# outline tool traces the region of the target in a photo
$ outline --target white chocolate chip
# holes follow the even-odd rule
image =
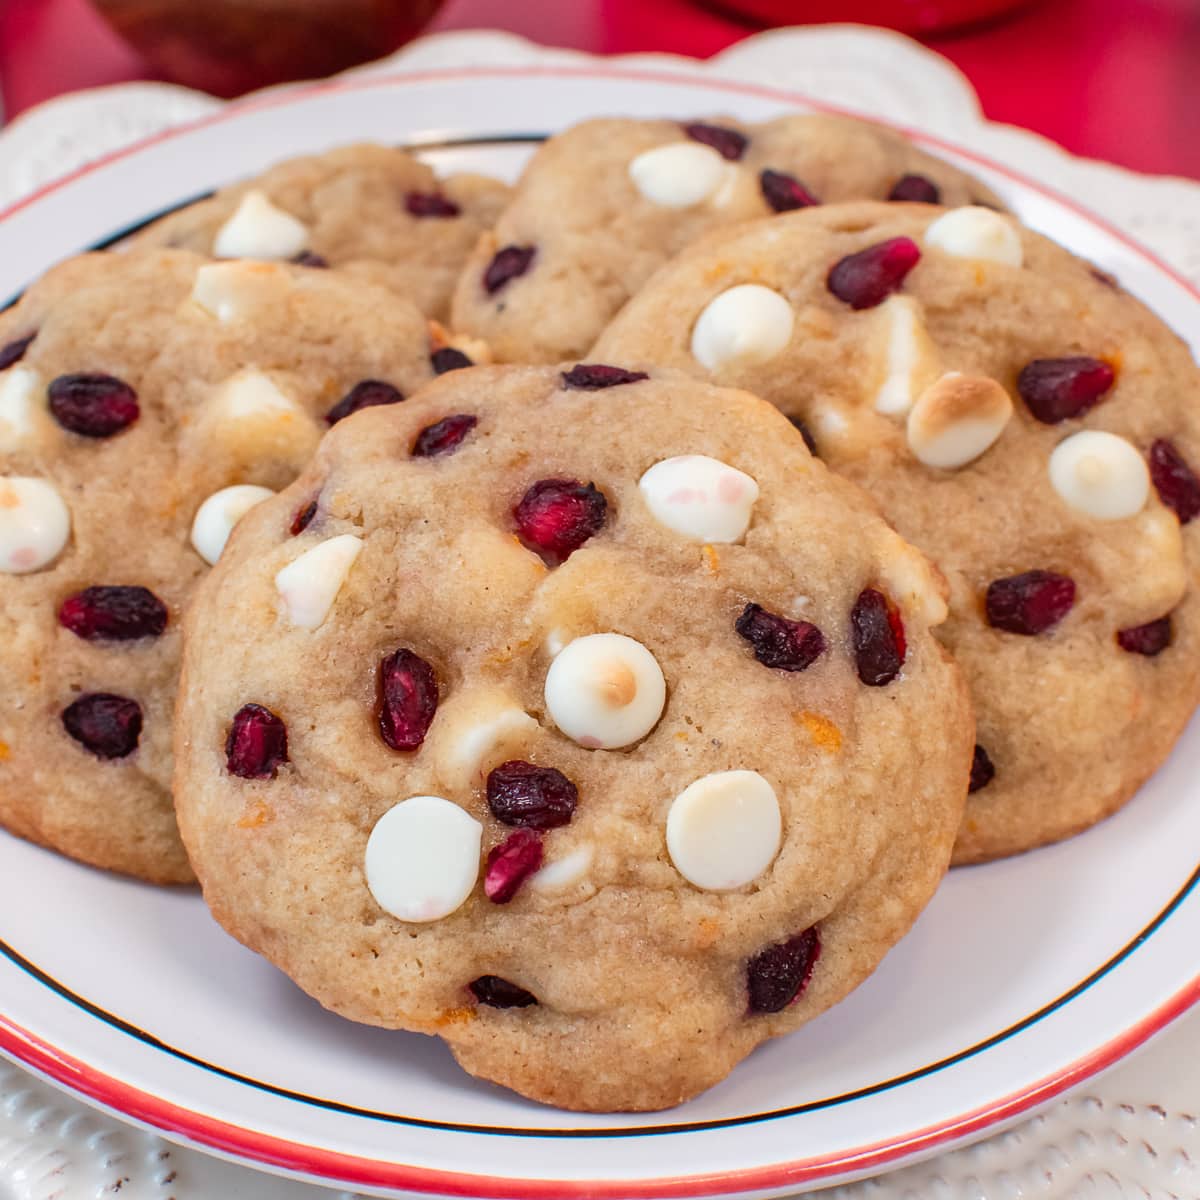
[[[453,794],[469,791],[480,784],[487,769],[499,762],[524,756],[526,748],[539,729],[538,722],[516,703],[511,696],[500,690],[477,688],[453,694],[438,710],[438,721],[428,741],[438,778]]]
[[[630,161],[628,171],[631,180],[643,197],[660,206],[675,208],[684,208],[698,204],[717,193],[737,171],[713,148],[694,142],[677,142],[643,152]]]
[[[227,379],[217,390],[210,403],[225,419],[237,421],[266,416],[297,415],[303,411],[281,391],[271,378],[250,367]]]
[[[953,256],[977,260],[991,261],[1013,267],[1020,267],[1023,262],[1023,249],[1020,237],[1010,218],[982,206],[964,206],[951,211],[932,222],[925,232],[925,243]]]
[[[544,648],[549,657],[554,658],[563,650],[570,640],[569,635],[560,628],[556,627],[551,629],[544,639]]]
[[[298,466],[310,457],[320,439],[321,431],[315,419],[282,391],[271,377],[250,367],[230,377],[217,386],[205,404],[197,408],[194,435],[203,453],[216,455],[221,460],[248,470],[264,461],[280,461]]]
[[[68,508],[57,490],[42,479],[17,476],[0,476],[0,574],[25,574],[39,570],[54,561],[66,546],[70,535],[71,519]]]
[[[901,416],[908,412],[916,395],[937,376],[937,353],[921,320],[916,302],[908,296],[892,296],[877,308],[876,320],[884,323],[882,371],[882,379],[875,394],[875,407],[878,412],[891,416]]]
[[[27,439],[34,429],[35,399],[42,393],[43,387],[41,378],[37,371],[22,365],[16,365],[0,374],[0,450],[11,450]]]
[[[367,886],[380,907],[399,920],[416,923],[438,920],[456,911],[470,895],[478,877],[483,826],[451,801],[436,796],[416,795],[393,806],[375,825],[367,841],[364,864]]]
[[[691,340],[691,353],[709,371],[716,371],[730,364],[753,365],[765,362],[781,353],[791,340],[795,317],[791,304],[779,293],[759,284],[742,284],[730,288],[716,296],[701,312],[693,328]]]
[[[903,613],[917,616],[930,626],[941,624],[948,618],[947,596],[948,590],[944,576],[917,550],[893,533],[887,552],[881,555],[881,576],[888,595]]]
[[[666,845],[675,868],[696,887],[710,891],[731,891],[752,882],[772,864],[780,848],[782,821],[777,795],[769,782],[755,771],[733,770],[708,774],[693,782],[673,800],[666,823]]]
[[[342,534],[329,539],[306,551],[276,573],[275,582],[285,613],[293,625],[308,629],[318,628],[326,619],[346,578],[363,547],[362,539],[355,534]]]
[[[1133,445],[1124,438],[1103,431],[1084,431],[1069,436],[1055,448],[1049,459],[1049,475],[1053,486],[1066,503],[1089,516],[1103,520],[1116,520],[1133,516],[1142,510],[1149,496],[1150,480],[1145,460]]]
[[[204,264],[197,270],[190,299],[223,324],[245,318],[264,306],[278,302],[282,289],[290,286],[292,281],[283,269],[267,263],[235,261]]]
[[[690,539],[704,543],[734,543],[745,535],[759,490],[757,483],[751,476],[716,459],[702,455],[684,455],[660,461],[648,469],[639,480],[639,489],[650,512],[659,523]]]
[[[947,374],[923,392],[909,414],[907,425],[907,437],[910,448],[919,461],[931,467],[955,469],[972,462],[990,448],[1003,432],[1013,412],[1012,401],[1005,389],[993,379],[954,372]]]
[[[633,744],[650,731],[660,718],[665,703],[666,691],[663,673],[651,652],[634,639],[614,633],[586,635],[570,642],[553,660],[546,677],[544,693],[548,713],[560,730],[583,747],[613,749]]]
[[[591,868],[594,858],[594,846],[589,842],[585,842],[562,857],[548,863],[528,879],[529,886],[536,891],[545,893],[561,891],[580,882]]]
[[[214,240],[213,253],[216,258],[237,259],[286,260],[294,257],[307,247],[310,232],[304,224],[272,203],[260,189],[246,192],[235,211],[219,229]]]
[[[191,541],[194,548],[208,564],[215,566],[235,525],[252,508],[275,494],[271,489],[253,485],[235,485],[221,490],[208,497],[197,510],[191,530]]]

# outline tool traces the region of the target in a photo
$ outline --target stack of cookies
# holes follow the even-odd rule
[[[798,1028],[857,987],[912,925],[950,866],[1023,852],[1082,831],[1124,803],[1165,758],[1199,699],[1200,375],[1181,341],[1107,275],[1019,224],[984,186],[888,130],[842,118],[796,115],[767,122],[596,119],[547,140],[513,189],[480,176],[441,177],[402,151],[362,145],[287,163],[156,222],[120,251],[82,256],[50,270],[0,321],[0,819],[9,831],[90,864],[161,884],[199,882],[216,920],[336,1014],[443,1037],[468,1072],[566,1109],[643,1111],[677,1104],[721,1079],[760,1042]]]

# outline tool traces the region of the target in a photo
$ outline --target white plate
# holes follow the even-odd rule
[[[196,894],[155,890],[86,869],[7,837],[0,843],[0,1049],[85,1097],[191,1144],[365,1191],[500,1197],[664,1197],[776,1194],[897,1164],[1024,1112],[1126,1054],[1199,998],[1200,877],[1200,727],[1194,723],[1169,762],[1125,811],[1081,838],[1008,862],[954,872],[912,933],[850,1000],[799,1032],[760,1049],[722,1084],[680,1109],[647,1117],[560,1114],[464,1076],[436,1040],[354,1026],[326,1013],[215,926]],[[271,160],[359,139],[425,144],[538,132],[600,113],[691,115],[725,111],[753,120],[813,103],[793,93],[671,72],[608,67],[441,70],[339,82],[269,96],[113,155],[0,214],[0,294],[14,293],[52,262],[219,183],[253,173]],[[926,145],[979,173],[1030,223],[1115,273],[1196,346],[1200,339],[1200,294],[1123,236],[1017,172],[925,138]],[[529,146],[506,142],[432,150],[437,165],[515,173]]]

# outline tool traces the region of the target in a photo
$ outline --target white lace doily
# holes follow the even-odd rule
[[[1031,1119],[977,1144],[880,1178],[819,1193],[820,1200],[1189,1200],[1200,1195],[1200,1029],[1200,1010],[1180,1020],[1139,1054]],[[1147,177],[1105,164],[1075,158],[1034,133],[986,122],[970,85],[948,62],[905,37],[862,27],[836,26],[776,31],[745,40],[704,65],[715,75],[798,89],[825,102],[924,130],[1003,162],[1014,163],[1052,188],[1083,199],[1089,208],[1146,244],[1175,269],[1200,285],[1200,184],[1181,179]],[[336,1193],[251,1171],[178,1146],[98,1113],[13,1065],[0,1065],[0,1200],[80,1200],[117,1195],[126,1200],[331,1200]],[[131,84],[59,98],[21,116],[0,134],[0,208],[119,146],[212,111],[222,102],[170,84]],[[572,63],[588,56],[542,47],[499,33],[454,33],[421,39],[391,58],[359,69],[361,74],[477,64]],[[695,69],[696,63],[666,55],[636,55],[623,60],[664,70]]]

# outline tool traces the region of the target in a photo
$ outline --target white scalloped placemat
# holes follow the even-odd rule
[[[1131,1059],[1035,1116],[980,1143],[876,1179],[814,1194],[824,1200],[1194,1200],[1200,1196],[1200,1083],[1200,1010],[1186,1016]],[[1078,159],[1033,133],[985,121],[970,85],[949,62],[902,36],[863,27],[827,26],[774,31],[745,40],[704,65],[716,76],[795,88],[829,103],[933,133],[1000,161],[1011,163],[1058,191],[1083,198],[1090,209],[1143,242],[1174,268],[1200,285],[1200,182],[1143,176],[1106,164]],[[97,1112],[13,1065],[0,1064],[0,1200],[82,1200],[113,1195],[135,1200],[335,1200],[332,1191],[267,1175],[184,1148]],[[170,84],[130,84],[62,97],[22,115],[0,134],[0,208],[119,146],[214,110],[223,102]],[[509,65],[581,62],[587,55],[543,48],[505,33],[454,33],[425,38],[358,74],[476,64]],[[617,60],[666,70],[695,69],[695,62],[666,55],[636,55]]]

